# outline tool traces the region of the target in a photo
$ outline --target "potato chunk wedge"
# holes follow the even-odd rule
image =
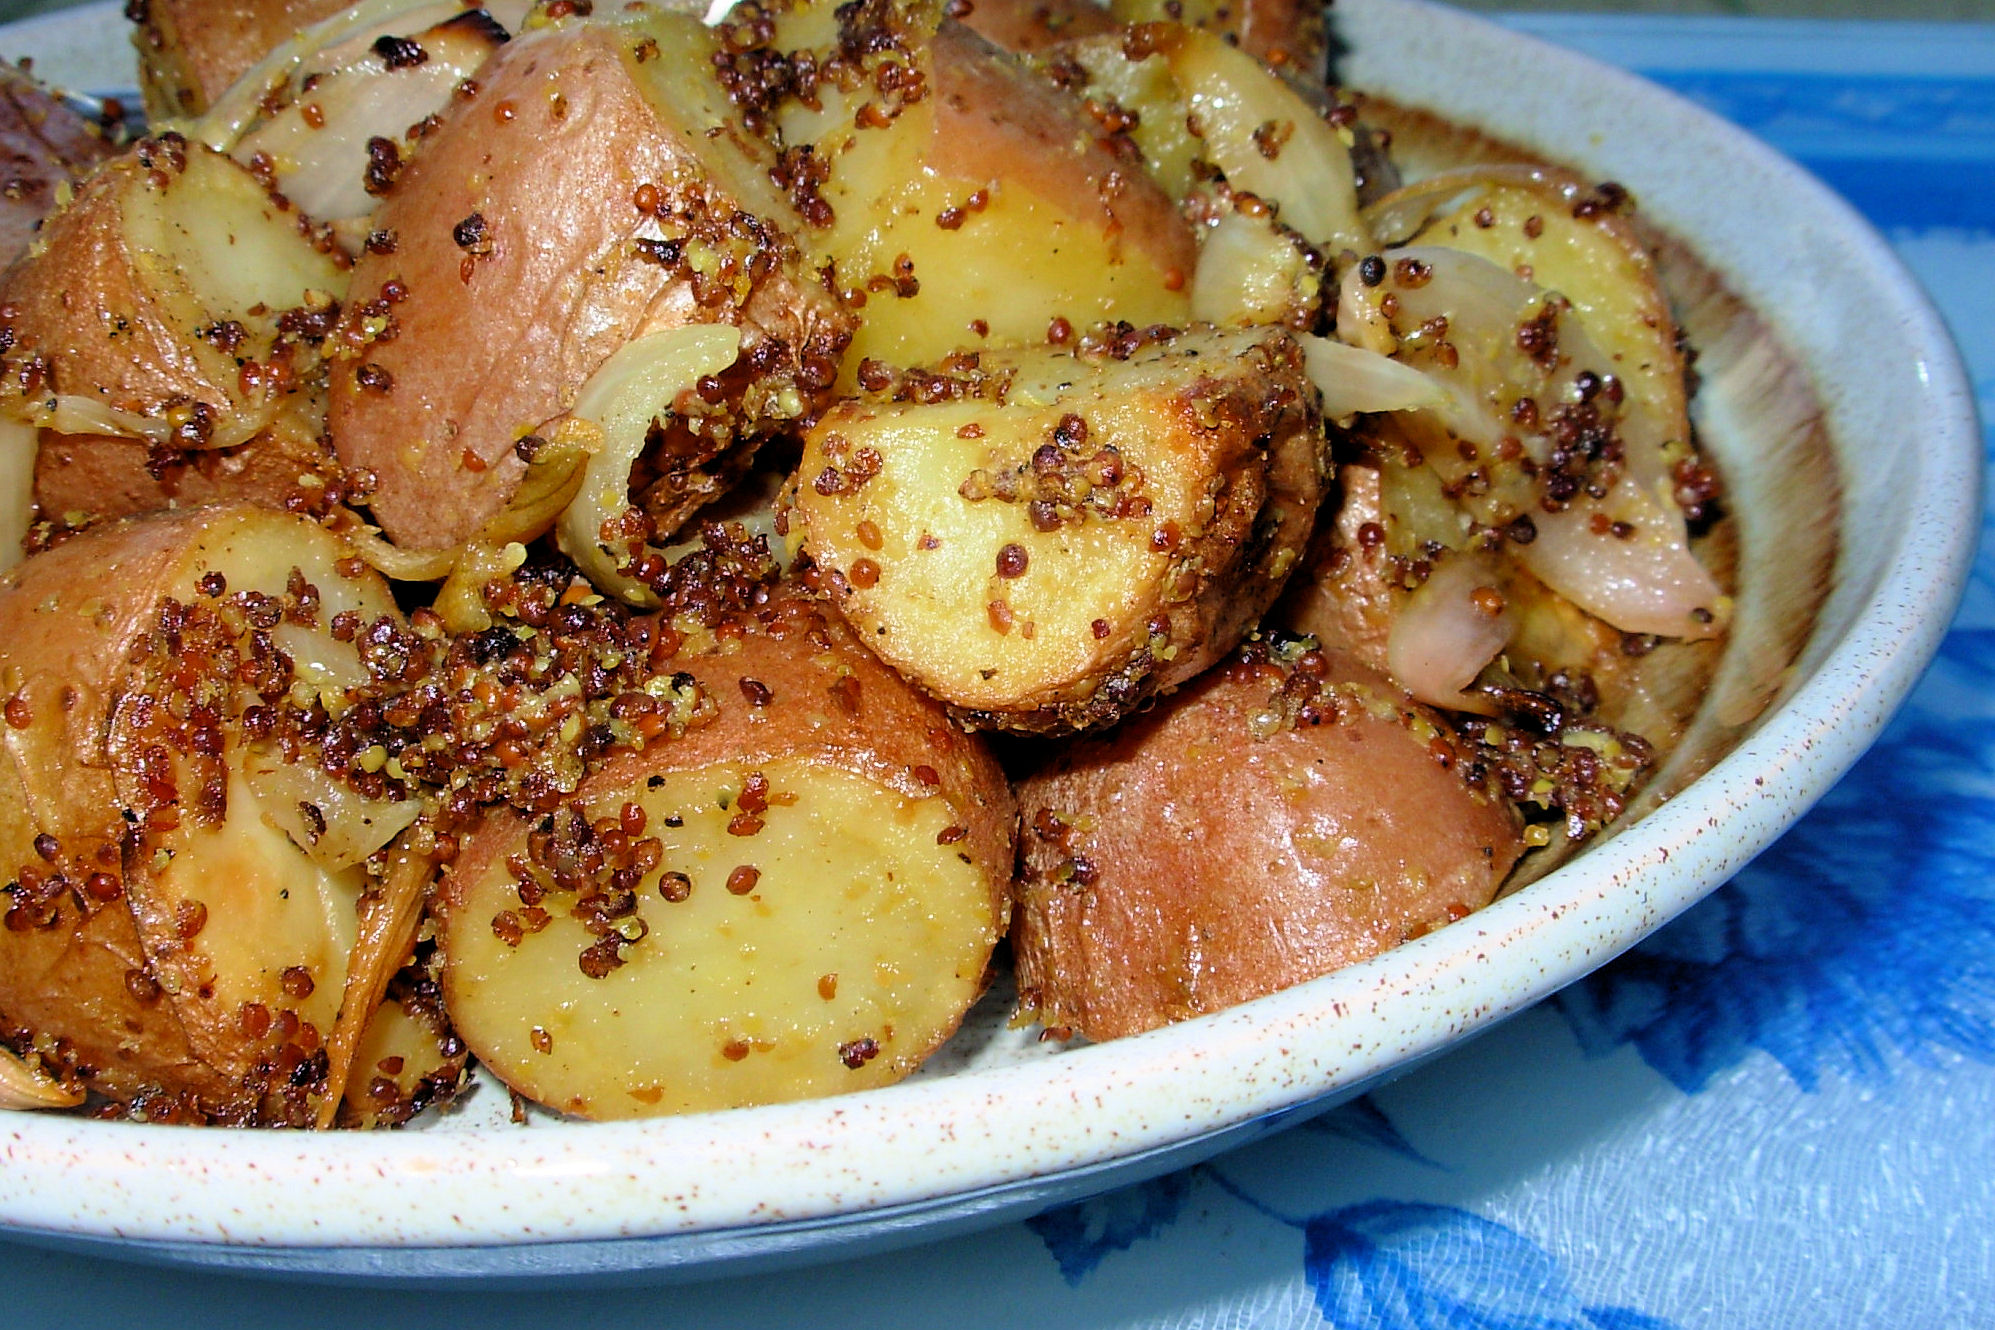
[[[689,402],[655,450],[665,489],[656,499],[660,526],[684,519],[677,497],[706,491],[694,480],[705,468],[734,466],[770,432],[808,417],[832,381],[850,323],[802,260],[790,238],[797,226],[789,203],[768,180],[773,151],[747,131],[711,73],[717,38],[693,17],[651,11],[624,21],[556,24],[511,40],[482,70],[476,95],[455,100],[375,214],[374,229],[392,238],[358,260],[330,387],[330,426],[340,458],[377,476],[372,513],[393,542],[411,549],[446,549],[468,540],[503,510],[528,471],[521,440],[554,433],[581,388],[621,346],[646,334],[699,322],[738,325],[742,334],[739,361],[710,380],[719,397]]]
[[[974,726],[1052,733],[1107,724],[1153,692],[1187,680],[1228,651],[1276,596],[1303,546],[1323,491],[1324,438],[1297,342],[1279,328],[1127,339],[1074,356],[1050,352],[983,355],[939,375],[903,375],[890,395],[840,405],[809,435],[795,490],[791,532],[831,581],[840,610],[875,652]]]
[[[313,383],[318,350],[345,282],[339,267],[245,168],[218,153],[169,133],[140,143],[87,178],[71,202],[49,218],[35,250],[0,278],[0,340],[6,341],[4,410],[29,423],[70,433],[116,434],[174,449],[233,447],[256,435]]]
[[[0,1029],[83,1083],[149,1117],[305,1125],[326,1088],[323,1041],[335,1024],[366,873],[358,860],[408,822],[402,804],[356,790],[302,752],[295,767],[270,746],[271,714],[278,706],[342,707],[346,687],[364,677],[355,647],[329,630],[331,617],[400,621],[384,582],[346,560],[346,546],[309,522],[267,509],[217,508],[97,527],[19,565],[0,582],[0,672],[12,681],[0,777],[0,862],[7,864],[0,936]],[[309,805],[271,794],[267,770],[305,774],[328,794]],[[304,813],[312,833],[286,834]]]
[[[1487,904],[1522,850],[1518,818],[1497,791],[1472,784],[1445,727],[1378,676],[1320,649],[1269,653],[1264,647],[1208,675],[1108,737],[1075,745],[1017,787],[1025,829],[1013,940],[1023,1009],[1052,1028],[1106,1040],[1223,1008],[1366,958]]]
[[[721,709],[712,725],[612,760],[586,779],[572,802],[538,824],[512,811],[495,812],[468,840],[440,889],[445,994],[455,1026],[480,1060],[520,1093],[564,1113],[604,1119],[723,1108],[876,1087],[904,1077],[950,1034],[984,985],[985,967],[1005,923],[1013,815],[1009,793],[992,758],[808,601],[787,595],[753,616],[711,653],[677,659]]]
[[[939,17],[937,5],[872,0],[838,8],[838,38],[822,49],[771,56],[822,73],[810,99],[780,100],[766,109],[787,146],[785,165],[809,225],[804,238],[862,317],[842,381],[848,388],[865,358],[899,366],[932,362],[957,349],[1043,343],[1056,320],[1080,329],[1118,318],[1138,325],[1188,322],[1187,284],[1197,255],[1191,230],[1162,189],[1115,151],[1082,104],[967,27]]]

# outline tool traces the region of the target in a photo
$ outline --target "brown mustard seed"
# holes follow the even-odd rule
[[[747,895],[756,889],[760,878],[760,869],[749,865],[740,865],[731,871],[726,881],[726,888],[729,893],[739,896]]]
[[[1024,547],[1015,543],[1008,543],[999,550],[996,560],[996,571],[999,578],[1014,579],[1023,575],[1028,570],[1029,556]]]

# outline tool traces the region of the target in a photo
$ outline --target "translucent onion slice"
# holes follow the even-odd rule
[[[1502,580],[1492,560],[1472,555],[1443,559],[1426,581],[1409,597],[1393,622],[1387,644],[1387,666],[1394,677],[1418,701],[1455,710],[1482,711],[1481,700],[1463,692],[1482,669],[1509,643],[1515,620],[1502,599]]]
[[[309,88],[239,139],[230,154],[247,166],[260,156],[271,167],[278,189],[315,220],[339,222],[371,215],[379,199],[366,188],[371,139],[384,139],[406,149],[410,130],[446,105],[461,81],[473,75],[507,34],[479,11],[459,11],[446,21],[414,32],[413,39],[426,58],[416,63],[393,63],[366,46],[339,63],[309,73]]]
[[[0,1110],[38,1110],[72,1108],[84,1103],[85,1095],[81,1090],[66,1088],[12,1052],[0,1048]]]
[[[1447,402],[1447,393],[1428,376],[1381,353],[1323,338],[1300,334],[1306,372],[1323,396],[1323,414],[1328,418],[1342,420],[1361,412],[1388,412],[1437,409]]]
[[[492,626],[493,620],[484,602],[484,589],[493,582],[509,576],[525,563],[527,552],[523,542],[511,542],[499,545],[474,540],[464,547],[432,606],[452,634],[479,632]]]
[[[1417,234],[1433,219],[1468,194],[1495,184],[1538,185],[1550,180],[1551,173],[1532,165],[1512,163],[1489,163],[1456,168],[1403,186],[1365,208],[1361,214],[1372,235],[1387,244],[1403,244]]]
[[[1320,289],[1319,280],[1294,242],[1265,219],[1227,212],[1203,232],[1191,290],[1191,309],[1194,320],[1225,326],[1247,326],[1290,322],[1292,317],[1312,308]]]
[[[1698,639],[1717,636],[1730,616],[1731,603],[1690,550],[1679,509],[1631,484],[1622,484],[1600,503],[1577,504],[1558,514],[1534,514],[1537,539],[1515,551],[1520,562],[1555,591],[1623,632]],[[1625,537],[1597,530],[1596,513],[1631,532]]]
[[[1279,219],[1313,244],[1331,251],[1369,252],[1373,246],[1359,212],[1353,166],[1348,145],[1302,98],[1251,56],[1207,32],[1183,28],[1171,33],[1165,51],[1172,73],[1184,90],[1204,143],[1204,155],[1223,172],[1229,185],[1275,205]]]
[[[34,427],[0,416],[0,497],[0,549],[0,572],[19,562],[22,556],[22,543],[34,519],[34,475],[38,446],[38,432]]]
[[[720,373],[736,360],[742,340],[739,328],[721,324],[696,324],[670,329],[635,339],[618,350],[586,383],[577,397],[570,419],[595,426],[602,436],[586,465],[578,493],[562,512],[555,527],[557,542],[600,590],[645,608],[657,603],[649,589],[619,571],[629,553],[603,544],[602,526],[630,509],[629,478],[655,418],[670,413],[674,400],[705,376]]]
[[[105,435],[143,440],[164,446],[171,442],[173,425],[165,419],[113,408],[95,398],[78,394],[61,394],[49,399],[34,415],[34,424],[65,434],[80,435]]]
[[[268,97],[280,91],[311,62],[349,43],[362,44],[392,29],[419,30],[445,20],[462,11],[463,6],[450,0],[362,0],[297,32],[239,77],[205,113],[181,128],[187,136],[222,152],[229,152],[264,112]]]
[[[1581,372],[1612,373],[1614,362],[1592,341],[1578,315],[1568,308],[1555,319],[1558,356],[1549,366],[1536,363],[1520,344],[1519,328],[1547,311],[1548,294],[1519,276],[1473,254],[1434,246],[1385,251],[1387,268],[1396,272],[1403,261],[1418,263],[1425,276],[1415,285],[1391,280],[1367,287],[1353,268],[1340,292],[1339,333],[1369,347],[1390,338],[1396,358],[1418,370],[1442,391],[1445,402],[1421,413],[1438,441],[1465,440],[1491,457],[1504,437],[1515,437],[1533,459],[1544,461],[1552,445],[1546,435],[1515,426],[1511,407],[1526,396],[1542,408],[1577,400]],[[1653,432],[1621,431],[1629,472],[1600,500],[1582,494],[1560,513],[1543,512],[1534,484],[1520,471],[1499,472],[1483,497],[1463,500],[1481,521],[1499,526],[1520,510],[1533,518],[1538,539],[1515,548],[1520,561],[1555,591],[1621,631],[1700,639],[1717,633],[1727,612],[1719,587],[1690,551],[1683,513],[1651,477],[1664,470],[1657,459],[1642,455],[1658,446]],[[1451,482],[1464,478],[1470,464],[1444,445],[1425,449],[1427,463]],[[1445,327],[1446,357],[1419,329]],[[1382,312],[1385,293],[1397,302],[1390,320]]]
[[[359,904],[359,928],[349,957],[340,1009],[327,1042],[328,1064],[327,1092],[318,1109],[316,1126],[323,1130],[333,1126],[368,1025],[377,1015],[392,977],[408,961],[415,944],[436,865],[434,858],[408,844],[419,836],[413,833],[397,850],[381,887],[364,894]]]
[[[416,798],[394,801],[368,798],[313,763],[285,761],[276,751],[255,746],[244,753],[243,775],[256,800],[261,817],[284,832],[317,866],[331,873],[358,864],[383,847],[415,821],[422,806]]]

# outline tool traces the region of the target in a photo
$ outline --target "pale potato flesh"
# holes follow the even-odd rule
[[[180,449],[234,446],[254,437],[311,384],[317,349],[279,326],[285,314],[299,309],[327,310],[345,288],[341,270],[242,166],[209,149],[174,138],[144,141],[88,178],[72,201],[49,219],[32,252],[0,280],[11,362],[36,366],[33,375],[21,374],[5,408],[20,419],[72,433],[118,434]]]
[[[124,1102],[156,1095],[230,1121],[254,1121],[267,1110],[254,1073],[287,1038],[308,1053],[333,1027],[353,936],[362,869],[323,869],[264,814],[231,722],[224,717],[220,816],[196,815],[192,770],[150,728],[155,695],[136,652],[166,601],[200,604],[204,579],[219,573],[231,591],[282,595],[295,568],[319,589],[323,614],[397,615],[384,583],[370,572],[351,579],[333,570],[345,546],[312,523],[264,509],[210,509],[97,528],[16,567],[0,592],[0,665],[25,711],[4,733],[7,758],[0,781],[0,853],[18,883],[29,873],[97,874],[111,889],[83,909],[64,904],[38,926],[0,934],[0,1012],[9,1031],[57,1041],[85,1083]],[[318,676],[308,661],[345,654],[354,672],[353,649],[300,624],[280,623],[272,637],[299,650],[301,682]],[[180,780],[178,804],[163,804],[142,768]]]
[[[750,771],[740,763],[662,772],[662,782],[613,792],[590,807],[591,816],[614,815],[627,797],[643,807],[665,848],[663,863],[637,890],[648,934],[626,951],[626,963],[599,980],[583,974],[576,958],[595,938],[564,912],[513,947],[494,934],[493,918],[521,905],[501,855],[464,888],[450,915],[446,988],[455,1025],[483,1062],[522,1093],[567,1113],[596,1119],[706,1110],[866,1089],[900,1079],[948,1035],[982,987],[986,960],[996,939],[985,876],[969,857],[937,845],[959,816],[942,798],[912,799],[875,781],[802,757],[757,766],[778,798],[751,839],[729,833],[734,804]],[[657,879],[666,871],[691,878],[690,896],[676,903],[660,897]],[[728,881],[745,864],[760,872],[753,888],[736,895]],[[515,854],[525,846],[524,825],[512,839]]]
[[[868,646],[908,678],[978,723],[1023,729],[1074,729],[1111,720],[1149,691],[1191,676],[1231,646],[1278,592],[1300,550],[1322,492],[1322,438],[1293,338],[1278,330],[1188,334],[1116,359],[1090,361],[1051,354],[987,357],[977,372],[991,377],[981,397],[928,403],[848,404],[833,410],[810,436],[798,474],[792,528],[817,566],[836,572],[836,602]],[[1042,493],[1063,495],[1058,524],[1035,520],[1033,502]],[[874,469],[862,451],[876,455],[878,475],[849,484],[837,478]]]
[[[959,348],[1042,343],[1056,318],[1079,330],[1104,320],[1182,326],[1190,314],[1186,290],[1196,255],[1192,235],[1161,189],[1106,149],[1081,109],[968,30],[947,22],[914,60],[935,89],[882,128],[840,127],[814,143],[831,172],[820,193],[835,215],[829,229],[811,232],[810,243],[831,265],[839,290],[857,293],[866,303],[841,382],[849,387],[858,363],[871,356],[892,365],[924,364]]]

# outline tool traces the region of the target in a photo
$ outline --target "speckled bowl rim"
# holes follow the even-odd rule
[[[1860,428],[1900,449],[1894,506],[1858,492],[1843,536],[1866,554],[1863,576],[1842,586],[1806,657],[1813,671],[1738,747],[1682,794],[1564,868],[1464,921],[1375,960],[1232,1010],[1109,1045],[841,1098],[647,1122],[336,1135],[199,1131],[26,1115],[0,1119],[0,1230],[132,1244],[192,1244],[252,1255],[259,1249],[534,1249],[535,1244],[648,1241],[864,1223],[933,1209],[962,1223],[987,1198],[1170,1154],[1396,1071],[1586,974],[1692,904],[1746,863],[1838,779],[1875,737],[1935,651],[1967,575],[1977,529],[1981,444],[1968,384],[1941,320],[1882,239],[1827,189],[1756,141],[1643,81],[1419,0],[1340,0],[1335,11],[1349,80],[1637,184],[1647,214],[1712,256],[1765,254],[1769,217],[1748,218],[1721,197],[1743,177],[1774,193],[1780,225],[1810,228],[1845,260],[1848,293],[1885,337],[1862,375],[1835,375],[1836,339],[1781,314],[1809,308],[1795,284],[1820,279],[1771,264],[1714,265],[1747,303],[1768,314],[1819,382],[1837,432]],[[1587,121],[1551,132],[1579,104]]]

